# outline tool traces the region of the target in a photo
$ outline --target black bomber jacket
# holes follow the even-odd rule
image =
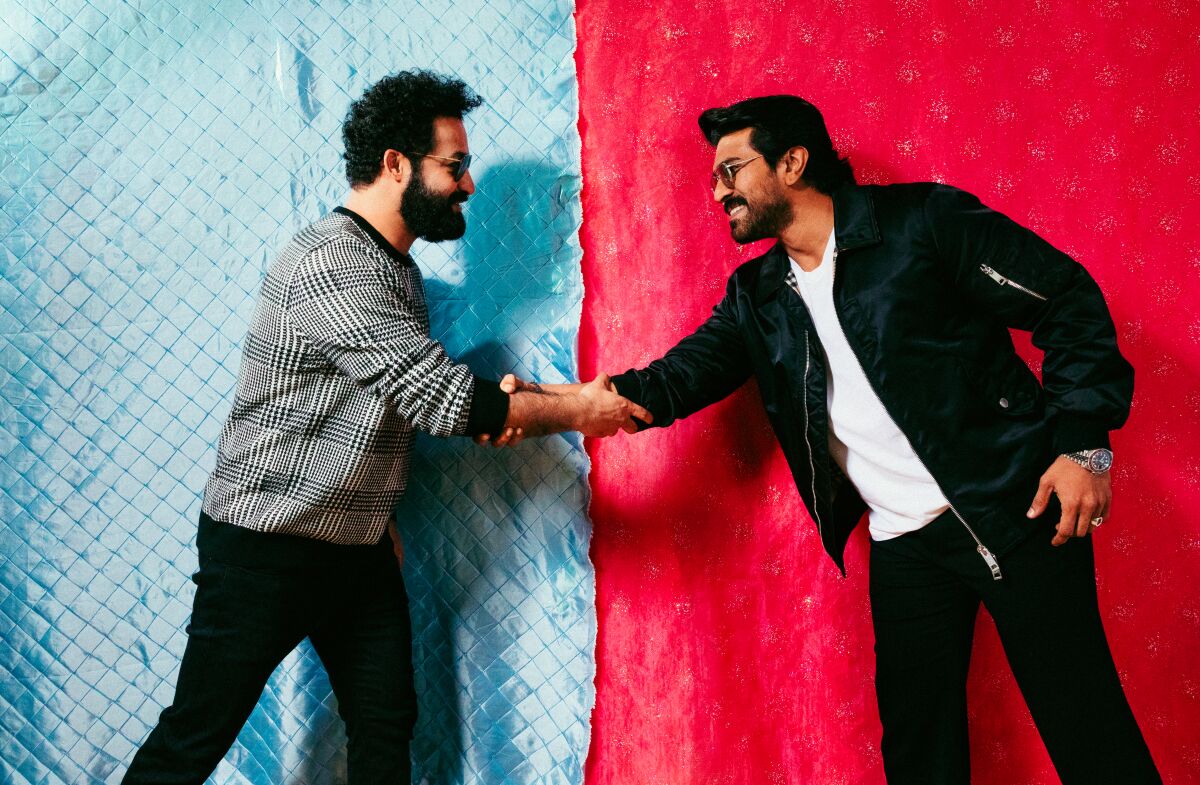
[[[1108,431],[1121,427],[1127,416],[1133,391],[1133,369],[1118,351],[1114,326],[1099,288],[1082,266],[1034,234],[960,189],[938,184],[916,183],[884,186],[843,186],[833,193],[835,243],[833,299],[842,328],[872,387],[975,541],[994,578],[1001,578],[1000,557],[1027,535],[1030,524],[1025,514],[1041,475],[1059,453],[1109,446]],[[754,375],[770,422],[825,549],[844,573],[844,544],[867,508],[833,460],[828,449],[827,375],[822,348],[802,298],[786,283],[790,260],[778,243],[769,252],[736,268],[710,318],[657,361],[613,378],[619,392],[651,411],[655,427],[664,427],[726,397]],[[1008,328],[1031,331],[1033,344],[1044,352],[1041,382],[1016,353]]]

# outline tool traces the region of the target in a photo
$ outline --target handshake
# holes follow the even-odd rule
[[[574,429],[589,437],[608,437],[621,430],[634,434],[638,428],[635,418],[649,424],[654,419],[648,410],[620,395],[608,376],[602,373],[590,382],[582,384],[539,385],[508,374],[500,382],[500,389],[509,395],[509,411],[503,431],[497,434],[480,434],[473,439],[479,444],[490,444],[495,447],[513,446],[528,436],[540,436]]]

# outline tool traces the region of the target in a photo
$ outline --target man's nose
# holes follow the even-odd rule
[[[458,188],[469,196],[475,192],[475,185],[471,174],[469,171],[458,181]]]
[[[732,194],[732,189],[726,186],[719,178],[713,189],[713,199],[718,203],[722,202],[728,195]]]

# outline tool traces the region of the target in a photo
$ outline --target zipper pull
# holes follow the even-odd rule
[[[998,284],[1002,286],[1007,284],[1008,280],[1007,278],[999,273],[989,266],[981,264],[979,269],[992,279]]]
[[[991,572],[993,579],[997,581],[1002,579],[1002,575],[998,561],[986,546],[979,544],[976,551],[981,555]]]

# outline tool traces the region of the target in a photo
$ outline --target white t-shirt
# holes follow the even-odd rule
[[[834,309],[832,288],[835,264],[835,238],[831,231],[821,263],[815,270],[806,273],[793,259],[791,263],[799,293],[807,306],[826,356],[828,370],[829,447],[834,460],[854,485],[870,509],[869,530],[874,540],[886,540],[921,528],[949,508],[949,503],[877,396],[847,341]]]

